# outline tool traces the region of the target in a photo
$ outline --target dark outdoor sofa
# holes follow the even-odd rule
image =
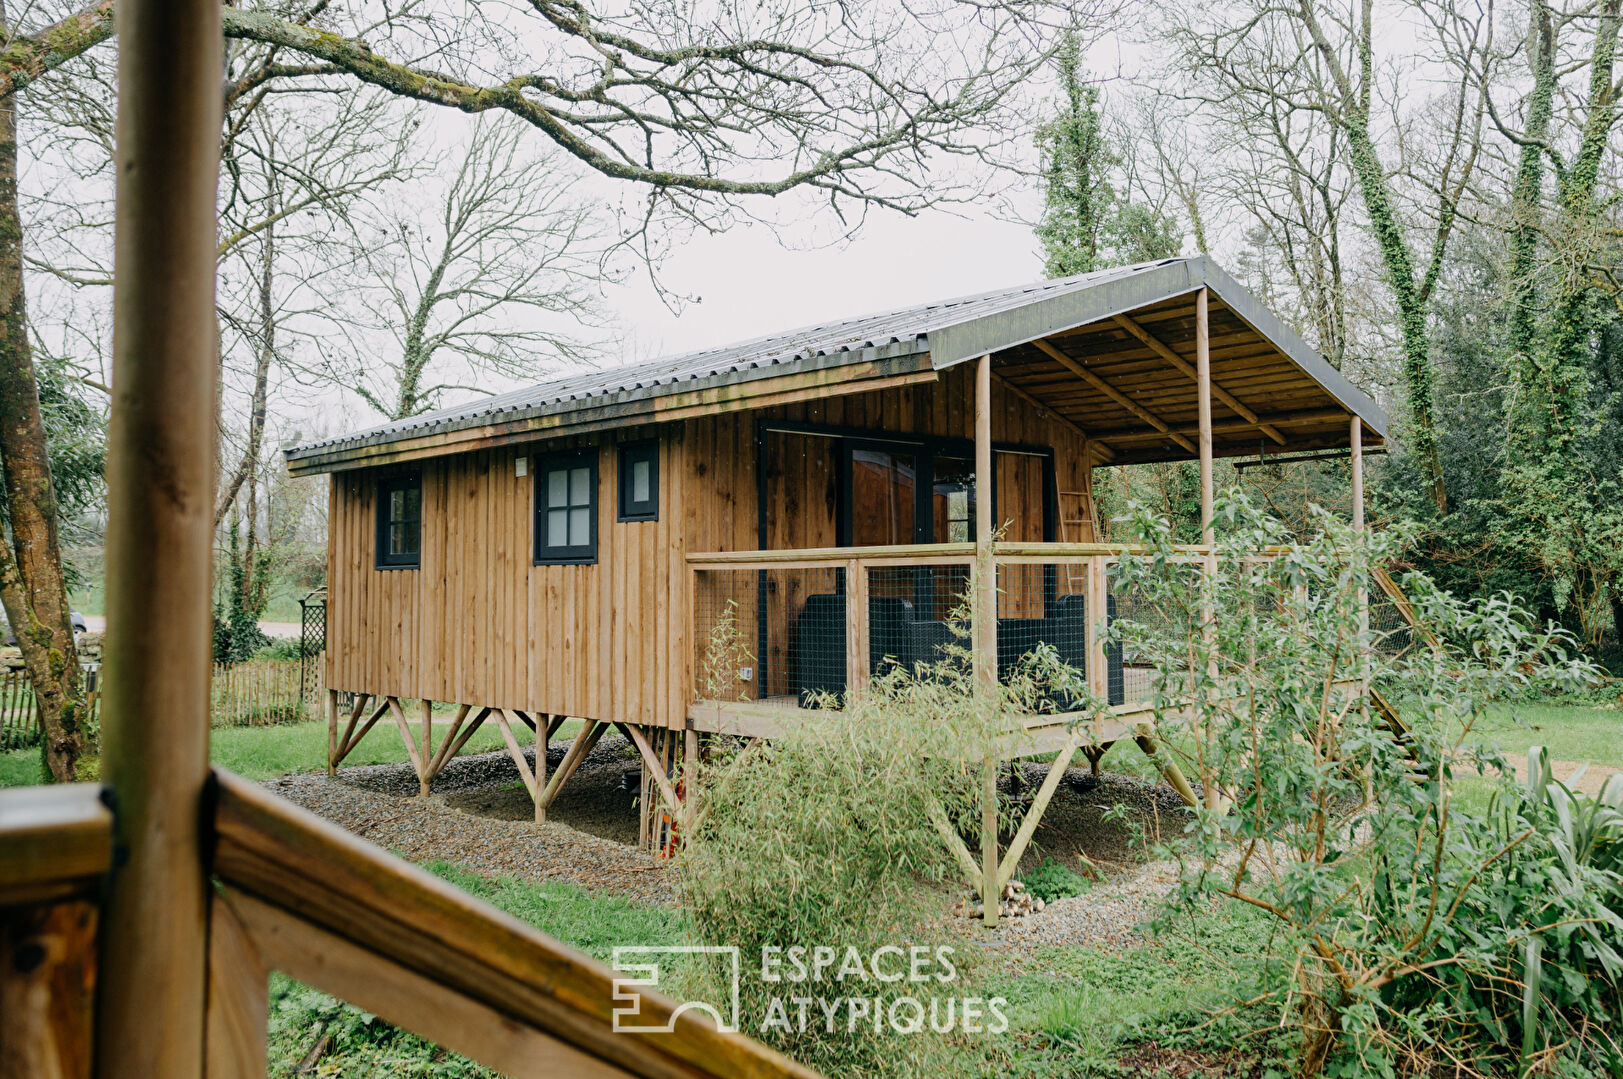
[[[803,707],[812,705],[816,693],[843,694],[846,683],[845,595],[839,593],[810,595],[796,622],[791,654],[793,685]],[[959,636],[947,621],[915,618],[914,605],[903,597],[869,597],[869,670],[877,674],[889,663],[901,664],[911,669],[942,660],[944,646],[954,643],[968,647],[968,635]],[[1017,664],[1042,641],[1051,644],[1067,664],[1086,674],[1086,599],[1081,594],[1053,597],[1045,617],[998,619],[998,678],[1006,680]],[[1125,700],[1120,645],[1108,645],[1106,650],[1109,703],[1115,705]],[[1108,618],[1115,617],[1115,598],[1109,598]]]

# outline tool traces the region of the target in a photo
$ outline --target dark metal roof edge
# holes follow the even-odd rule
[[[1389,417],[1373,398],[1356,386],[1246,289],[1229,275],[1208,256],[1200,256],[1204,282],[1242,319],[1267,338],[1342,404],[1357,415],[1384,440],[1387,436]]]
[[[855,349],[816,353],[779,361],[762,361],[743,370],[728,369],[697,377],[672,379],[649,386],[630,387],[610,393],[583,393],[507,410],[480,411],[404,428],[389,426],[374,431],[282,448],[285,462],[320,460],[323,465],[337,464],[366,449],[436,434],[446,434],[495,424],[536,420],[560,413],[646,401],[650,402],[675,394],[790,376],[821,370],[928,353],[929,341],[923,333],[910,338]],[[646,415],[627,415],[626,426],[646,421]]]
[[[932,335],[932,364],[939,369],[1093,323],[1194,291],[1204,285],[1212,289],[1233,311],[1325,389],[1336,401],[1356,414],[1384,440],[1389,418],[1371,397],[1356,387],[1207,255],[1199,255],[1037,300],[1030,304],[938,330]],[[1078,314],[1077,299],[1085,301]]]

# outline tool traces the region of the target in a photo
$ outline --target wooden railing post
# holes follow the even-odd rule
[[[991,374],[991,355],[981,355],[976,368],[975,415],[976,571],[978,587],[974,611],[973,638],[975,691],[984,709],[992,708],[997,686],[997,570],[992,544],[994,530]],[[981,839],[983,923],[995,927],[999,916],[997,757],[990,751],[983,763]]]
[[[846,587],[846,688],[848,698],[854,702],[867,691],[869,682],[870,620],[868,581],[866,567],[860,560],[851,559],[845,565]]]
[[[1087,559],[1086,578],[1086,609],[1085,632],[1087,679],[1090,690],[1105,700],[1109,700],[1108,666],[1103,629],[1107,626],[1108,608],[1107,556],[1092,556]]]
[[[1355,413],[1350,422],[1351,517],[1353,530],[1361,535],[1365,530],[1364,485],[1362,441],[1362,419]],[[1362,649],[1369,649],[1369,611],[1367,582],[1360,580],[1357,592],[1357,599],[1359,615],[1359,634]]]
[[[122,861],[110,876],[101,934],[95,1069],[100,1079],[197,1079],[203,1071],[209,888],[203,838],[208,756],[212,544],[216,438],[215,211],[222,102],[221,6],[217,0],[119,0],[113,395],[108,443],[106,722],[101,763],[116,800],[115,830]]]
[[[1214,541],[1213,514],[1213,440],[1211,407],[1212,385],[1210,363],[1209,306],[1209,290],[1203,286],[1196,294],[1195,327],[1198,433],[1202,537],[1200,542],[1210,546]]]

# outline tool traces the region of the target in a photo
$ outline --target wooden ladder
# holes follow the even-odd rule
[[[1058,539],[1062,542],[1092,542],[1097,540],[1097,531],[1092,515],[1092,507],[1088,492],[1084,490],[1059,490]],[[1070,592],[1085,586],[1078,576],[1083,573],[1083,567],[1074,561],[1063,563],[1065,591]]]

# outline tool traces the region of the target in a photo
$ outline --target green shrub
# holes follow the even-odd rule
[[[1613,841],[1579,842],[1568,824],[1583,819],[1593,834],[1611,836],[1608,812],[1583,807],[1550,783],[1519,792],[1494,750],[1474,746],[1473,730],[1491,702],[1584,684],[1596,673],[1564,631],[1539,627],[1507,597],[1463,602],[1410,574],[1403,583],[1422,620],[1436,635],[1400,653],[1368,649],[1357,602],[1371,566],[1390,562],[1404,541],[1402,535],[1357,533],[1315,508],[1321,532],[1305,545],[1272,553],[1286,538],[1280,525],[1232,493],[1219,503],[1219,558],[1207,574],[1171,544],[1167,525],[1141,512],[1134,525],[1154,556],[1122,562],[1114,582],[1128,612],[1112,629],[1157,663],[1153,704],[1158,728],[1206,793],[1184,847],[1163,849],[1185,865],[1172,909],[1194,909],[1222,895],[1264,911],[1277,925],[1270,953],[1292,976],[1272,997],[1295,1025],[1301,1074],[1500,1073],[1512,1070],[1615,1069],[1622,920],[1615,910],[1617,872],[1594,861]],[[1452,774],[1474,769],[1492,792],[1475,807],[1453,797]],[[1358,689],[1367,682],[1403,707],[1401,737]]]
[[[681,880],[700,942],[739,947],[744,965],[740,999],[743,1028],[830,1075],[921,1073],[943,1065],[957,1050],[952,1036],[896,1032],[883,1024],[838,1025],[832,1034],[818,1021],[805,1031],[771,1026],[773,1002],[797,991],[817,997],[866,995],[883,1015],[904,997],[937,1001],[968,996],[962,977],[949,982],[786,986],[759,978],[762,948],[827,947],[842,955],[872,956],[881,947],[955,947],[961,922],[942,923],[940,893],[918,888],[920,882],[943,882],[959,872],[938,827],[973,831],[979,820],[981,779],[1003,718],[1063,694],[1090,702],[1078,673],[1061,665],[1052,650],[1037,650],[995,695],[975,694],[967,649],[960,642],[949,644],[941,661],[911,672],[896,665],[875,678],[868,693],[836,710],[811,711],[780,739],[716,754],[703,773],[702,811],[680,854]],[[736,649],[726,629],[710,650],[726,658],[712,665],[724,681],[736,662]],[[972,613],[961,609],[950,624],[969,625]]]
[[[1079,896],[1087,892],[1091,885],[1088,880],[1069,868],[1050,859],[1045,859],[1037,869],[1022,875],[1021,879],[1029,893],[1046,901]]]

